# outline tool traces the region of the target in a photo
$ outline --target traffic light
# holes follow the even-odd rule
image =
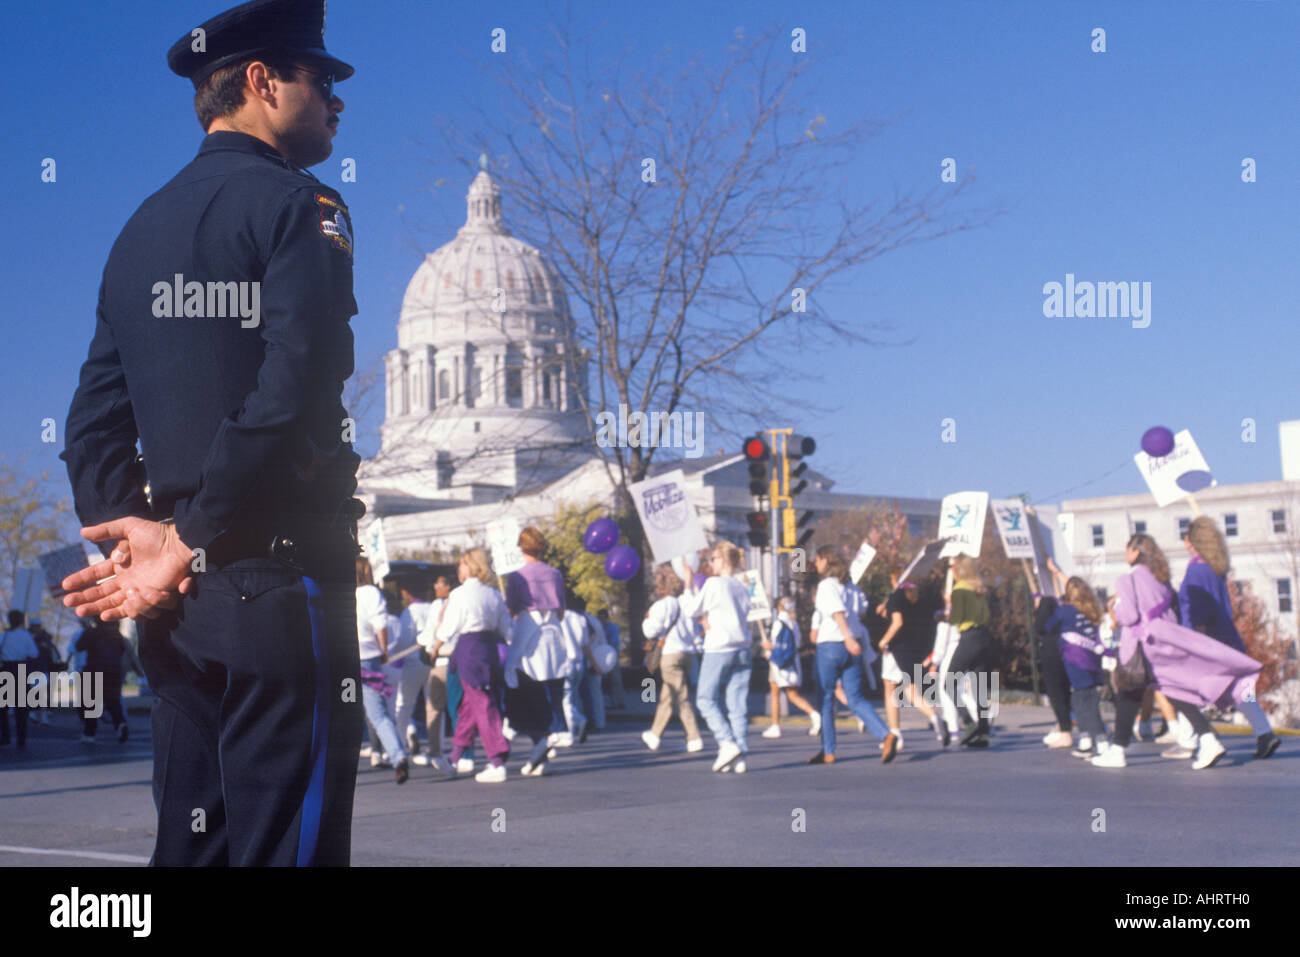
[[[769,548],[771,544],[771,534],[769,522],[769,513],[764,511],[747,512],[748,534],[749,543],[753,546],[761,548]]]
[[[814,534],[815,530],[809,526],[815,514],[812,510],[798,510],[790,505],[782,510],[783,527],[782,532],[782,546],[788,548],[803,547],[810,541]]]
[[[769,464],[771,455],[768,443],[763,437],[755,435],[746,439],[743,446],[743,452],[748,464],[750,493],[756,496],[765,496],[769,494]]]
[[[803,459],[816,451],[815,440],[807,436],[791,434],[785,439],[785,480],[787,505],[782,509],[782,547],[787,548],[804,547],[813,537],[814,529],[810,526],[815,513],[810,510],[796,510],[793,499],[808,487],[808,480],[802,477],[808,469],[808,464]]]

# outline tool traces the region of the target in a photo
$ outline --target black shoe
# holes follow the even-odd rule
[[[826,755],[821,750],[814,756],[806,761],[809,765],[818,764],[829,764],[834,763],[835,759],[834,755]]]
[[[128,740],[129,734],[129,729],[128,725],[125,721],[117,728],[117,737],[119,743],[124,743]]]
[[[398,785],[404,784],[409,779],[409,761],[403,760],[395,766],[395,780]]]
[[[937,733],[938,738],[944,748],[948,748],[951,743],[951,734],[945,722],[941,721]]]
[[[978,724],[969,724],[966,727],[960,741],[961,746],[972,746],[972,741],[981,736],[982,733]],[[984,745],[987,746],[987,740]]]
[[[1257,747],[1255,755],[1256,759],[1265,759],[1269,757],[1276,751],[1280,744],[1280,738],[1273,732],[1271,731],[1257,738]]]
[[[583,730],[577,740],[578,745],[585,744],[588,738],[589,730],[589,726],[584,726]]]
[[[989,741],[986,735],[977,733],[971,740],[962,740],[962,745],[972,748],[989,748]]]

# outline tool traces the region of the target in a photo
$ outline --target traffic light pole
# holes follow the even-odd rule
[[[780,561],[782,552],[781,543],[781,511],[783,506],[789,504],[788,491],[788,460],[786,454],[786,436],[793,433],[793,429],[765,429],[770,438],[769,446],[772,451],[772,468],[770,496],[771,552],[772,567],[770,597],[773,608],[773,617],[777,614],[781,593],[781,576]]]

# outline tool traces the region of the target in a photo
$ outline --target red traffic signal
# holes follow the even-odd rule
[[[753,546],[761,548],[771,547],[771,533],[769,513],[763,511],[747,512],[746,517],[748,525],[748,541]]]
[[[766,461],[770,456],[770,450],[766,440],[763,437],[755,435],[750,437],[745,440],[742,451],[746,458],[751,461]]]

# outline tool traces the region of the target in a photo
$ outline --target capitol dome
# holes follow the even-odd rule
[[[397,348],[385,355],[386,399],[381,451],[365,470],[368,477],[399,474],[413,495],[468,484],[487,484],[509,489],[553,478],[574,465],[573,450],[590,442],[582,401],[586,394],[586,364],[575,356],[571,318],[561,276],[541,252],[512,235],[503,223],[501,191],[485,168],[474,177],[466,197],[468,217],[453,239],[424,258],[407,286],[397,328]]]

